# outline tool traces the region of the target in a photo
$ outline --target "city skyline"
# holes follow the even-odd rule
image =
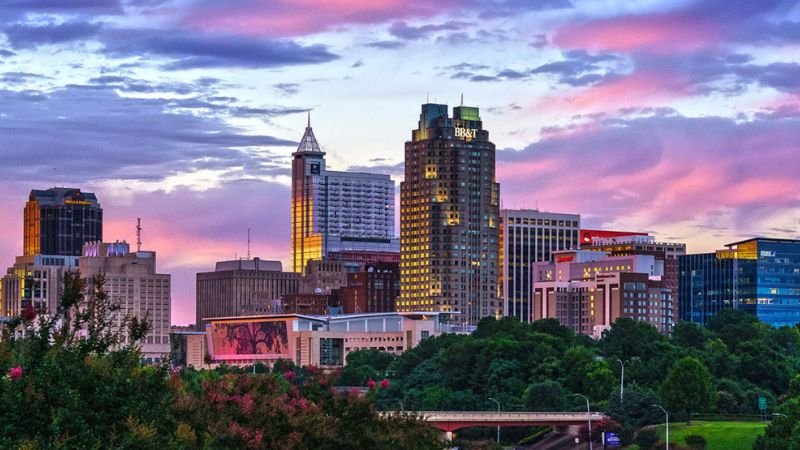
[[[800,238],[800,159],[796,158],[800,136],[800,7],[794,2],[649,1],[617,3],[556,0],[537,2],[536,11],[526,2],[430,2],[387,0],[364,5],[352,1],[246,2],[239,3],[89,0],[62,3],[27,0],[0,6],[0,218],[0,257],[7,268],[22,251],[22,214],[29,191],[63,185],[95,193],[104,207],[104,241],[136,240],[136,217],[142,217],[143,247],[159,253],[159,272],[173,274],[173,322],[182,324],[194,322],[194,273],[211,271],[216,262],[247,255],[247,228],[251,228],[251,255],[290,264],[291,155],[302,135],[307,111],[332,169],[386,173],[402,182],[403,150],[421,103],[428,101],[458,106],[463,92],[466,104],[477,106],[497,148],[497,173],[503,207],[580,214],[584,227],[650,231],[660,239],[687,242],[687,253],[709,251],[752,236]]]

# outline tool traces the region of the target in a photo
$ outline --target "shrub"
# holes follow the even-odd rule
[[[703,436],[699,435],[687,435],[684,440],[688,447],[693,450],[705,450],[707,446],[707,441]]]
[[[641,450],[648,450],[652,448],[659,440],[657,432],[654,428],[645,428],[639,430],[636,434],[634,439],[634,443],[639,446]]]

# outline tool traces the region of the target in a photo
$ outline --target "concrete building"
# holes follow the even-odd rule
[[[364,173],[331,171],[326,168],[325,154],[320,148],[309,122],[297,150],[293,153],[292,174],[292,215],[291,219],[292,261],[292,272],[303,272],[308,260],[323,260],[329,253],[351,250],[377,252],[393,251],[392,246],[397,246],[394,229],[394,182],[388,175]]]
[[[754,315],[764,322],[774,326],[794,326],[800,322],[800,240],[763,238],[755,238],[728,244],[725,249],[710,253],[679,256],[680,298],[680,316],[682,320],[706,324],[709,318],[724,309],[740,309]]]
[[[581,239],[581,245],[592,245],[593,239],[609,239],[630,236],[647,236],[649,233],[612,230],[581,229],[580,233]]]
[[[423,104],[417,129],[412,131],[412,140],[405,142],[405,180],[401,184],[401,296],[397,304],[398,311],[434,311],[446,313],[449,321],[467,326],[474,325],[483,317],[503,315],[503,305],[497,294],[499,242],[499,185],[495,179],[495,146],[489,139],[489,132],[483,129],[478,108],[462,106],[453,109],[453,118],[449,117],[448,106],[440,104]]]
[[[533,266],[535,262],[549,262],[553,251],[577,249],[579,245],[580,215],[544,212],[536,210],[519,210],[503,209],[500,215],[500,292],[504,306],[503,315],[513,316],[525,323],[531,323],[533,309],[532,288]]]
[[[78,270],[79,257],[75,256],[34,254],[16,257],[15,264],[8,269],[0,284],[0,295],[2,299],[2,308],[0,316],[13,316],[18,315],[30,305],[40,313],[52,314],[56,313],[60,300],[59,293],[63,285],[64,272],[68,270]]]
[[[653,236],[638,234],[626,236],[600,237],[594,237],[591,245],[581,245],[582,249],[605,252],[612,256],[643,255],[652,255],[664,265],[664,272],[661,278],[661,286],[672,291],[673,317],[678,319],[679,315],[680,294],[679,289],[679,257],[686,254],[686,243],[657,242]]]
[[[663,286],[664,264],[652,255],[609,256],[606,252],[579,250],[553,252],[554,262],[534,263],[534,320],[553,318],[577,332],[597,338],[620,316],[652,324],[662,333],[669,334],[677,318],[674,314],[672,290]]]
[[[171,275],[157,273],[156,262],[156,251],[130,251],[129,246],[126,242],[107,243],[91,242],[84,245],[83,255],[80,259],[79,266],[81,277],[87,280],[87,295],[91,295],[93,288],[93,277],[100,273],[105,275],[105,289],[110,300],[118,305],[119,309],[113,312],[113,319],[125,343],[128,343],[127,329],[123,321],[127,317],[146,318],[150,325],[150,330],[141,342],[142,352],[147,362],[156,362],[169,355],[170,350],[171,302]]]
[[[342,315],[329,317],[291,314],[261,316],[209,318],[206,333],[208,363],[187,357],[187,364],[213,366],[218,364],[247,365],[258,363],[271,364],[280,359],[293,361],[299,365],[313,365],[328,369],[342,368],[349,353],[356,350],[373,349],[399,354],[415,346],[424,339],[438,335],[441,331],[436,313],[404,313],[389,313]]]
[[[300,273],[282,271],[282,264],[278,261],[271,261],[255,258],[251,260],[237,260],[217,262],[214,272],[204,272],[196,274],[196,325],[200,331],[204,329],[203,318],[210,317],[238,316],[243,315],[248,308],[266,308],[284,295],[299,292]]]
[[[326,260],[311,260],[307,262],[302,279],[301,279],[298,293],[303,294],[328,293],[347,285],[347,280],[348,272],[344,261]]]
[[[101,207],[94,193],[83,192],[79,189],[55,187],[47,190],[32,190],[24,211],[23,255],[36,255],[36,254],[80,257],[83,244],[92,241],[102,241],[103,217]]]

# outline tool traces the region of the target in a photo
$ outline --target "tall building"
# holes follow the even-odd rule
[[[532,290],[533,263],[550,261],[552,251],[577,249],[579,245],[580,215],[576,214],[565,214],[542,212],[535,210],[515,210],[505,209],[501,211],[500,224],[501,245],[500,250],[500,286],[504,307],[504,315],[514,316],[524,323],[532,322],[533,307]]]
[[[661,279],[663,287],[670,289],[672,293],[673,317],[679,317],[680,294],[679,289],[679,257],[686,254],[686,247],[685,243],[656,242],[654,237],[641,233],[630,235],[616,235],[612,237],[594,237],[591,245],[581,245],[582,249],[605,252],[612,256],[643,255],[652,255],[663,265],[664,269]]]
[[[634,255],[612,256],[604,252],[583,250],[554,252],[553,262],[534,263],[534,319],[555,318],[563,325],[572,328],[575,332],[598,337],[618,318],[624,317],[653,324],[661,333],[670,334],[675,321],[672,290],[663,285],[664,264],[652,255]]]
[[[679,257],[680,267],[680,319],[702,324],[707,324],[709,318],[724,309],[740,309],[756,316],[763,322],[776,326],[793,326],[800,322],[800,240],[760,238],[753,239],[727,244],[727,248],[714,253],[692,254]]]
[[[246,314],[246,311],[257,311],[272,307],[285,294],[297,293],[300,280],[300,273],[282,271],[282,264],[278,261],[271,261],[255,258],[251,260],[238,260],[217,262],[214,272],[197,273],[196,278],[196,328],[202,332],[208,322],[205,318],[227,316],[240,316]]]
[[[8,269],[0,284],[0,291],[2,298],[2,316],[13,316],[18,315],[30,305],[40,313],[52,314],[56,313],[60,300],[60,292],[63,286],[64,271],[77,270],[80,257],[74,256],[33,254],[16,257],[15,264]]]
[[[397,246],[394,234],[394,183],[388,175],[331,171],[326,169],[325,153],[321,151],[309,122],[297,150],[293,153],[292,174],[292,224],[291,229],[292,251],[292,271],[301,273],[310,259],[322,260],[330,251],[357,250],[381,252],[390,251]]]
[[[47,190],[32,190],[24,210],[23,255],[48,254],[80,257],[83,243],[102,240],[102,209],[94,193],[83,192],[79,189],[55,187]]]
[[[489,132],[483,129],[478,108],[462,106],[453,109],[453,118],[449,117],[447,104],[423,104],[418,129],[412,131],[412,139],[405,144],[405,180],[401,184],[401,296],[397,304],[398,311],[440,311],[456,323],[473,326],[484,316],[501,316],[504,306],[497,295],[499,236],[499,185],[495,180],[495,146],[489,139]]]
[[[92,242],[84,245],[83,255],[80,259],[79,266],[81,277],[87,280],[87,292],[92,293],[93,277],[100,272],[105,275],[105,289],[109,298],[120,307],[112,313],[116,324],[120,326],[125,316],[148,320],[150,330],[140,343],[143,355],[147,362],[156,362],[169,356],[170,351],[171,301],[171,275],[156,273],[156,251],[131,251],[127,242],[106,243]],[[124,341],[128,342],[127,329],[119,329]]]

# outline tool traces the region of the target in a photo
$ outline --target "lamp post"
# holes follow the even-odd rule
[[[788,416],[786,414],[778,413],[772,413],[772,416],[781,417],[787,418],[788,420]]]
[[[669,450],[669,415],[667,411],[664,408],[657,404],[655,404],[651,405],[660,409],[664,412],[666,417],[665,421],[666,427],[666,450]]]
[[[587,416],[589,439],[588,437],[589,445],[589,450],[593,450],[592,436],[591,417],[589,399],[585,396],[581,394],[572,394],[578,396],[582,398],[586,401]]]
[[[622,408],[622,405],[624,393],[624,362],[619,358],[617,359],[621,367],[621,371],[620,390],[620,408]]]
[[[498,423],[497,428],[496,441],[499,446],[500,440],[500,426]],[[494,401],[497,405],[497,412],[499,413],[501,409],[501,406],[499,401],[493,398],[488,399]],[[499,416],[498,419],[499,421]]]
[[[397,400],[400,406],[400,409],[401,413],[404,413],[404,405],[402,400]]]

